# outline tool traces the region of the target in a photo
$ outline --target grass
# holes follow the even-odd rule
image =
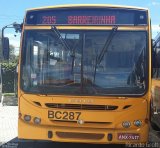
[[[6,106],[17,106],[18,104],[18,99],[19,98],[15,97],[15,93],[6,93],[2,94],[4,95],[3,105]]]

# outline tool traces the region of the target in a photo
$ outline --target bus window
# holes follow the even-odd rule
[[[111,88],[117,93],[127,93],[126,90],[119,92],[119,86],[130,89],[137,88],[135,93],[143,93],[145,89],[146,78],[144,76],[146,69],[146,64],[144,63],[146,55],[146,32],[130,32],[132,31],[124,32],[118,31],[108,47],[107,51],[105,52],[101,62],[98,65],[96,62],[98,56],[100,55],[106,41],[110,34],[110,31],[90,31],[84,33],[80,31],[79,32],[75,31],[69,32],[63,31],[61,36],[67,36],[64,38],[70,49],[66,49],[57,37],[56,35],[48,31],[42,31],[38,30],[34,31],[28,31],[26,34],[26,38],[28,39],[27,44],[29,44],[32,39],[31,45],[24,50],[27,54],[24,54],[23,60],[27,62],[23,64],[31,68],[30,74],[24,82],[26,81],[31,83],[27,86],[32,92],[34,87],[32,83],[36,84],[35,89],[37,91],[36,87],[40,87],[47,84],[54,85],[60,85],[58,92],[63,93],[63,87],[70,89],[67,93],[71,93],[77,92],[76,87],[68,85],[70,82],[75,83],[79,83],[79,88],[81,85],[81,76],[83,70],[83,78],[88,81],[90,81],[92,85],[89,87],[89,84],[85,84],[87,90],[90,95],[91,91],[93,93],[90,88],[93,87],[97,92],[100,95],[103,91],[107,93],[112,93]],[[85,36],[84,44],[82,41],[84,34]],[[24,68],[24,74],[26,74],[27,69]],[[77,35],[77,38],[73,36]],[[50,93],[54,92],[54,89]],[[106,83],[106,81],[110,83]]]

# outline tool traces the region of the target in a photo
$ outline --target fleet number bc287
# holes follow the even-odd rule
[[[76,121],[74,120],[79,120],[79,118],[81,114],[81,112],[75,112],[61,111],[48,111],[48,117],[49,119],[62,120],[71,120]]]

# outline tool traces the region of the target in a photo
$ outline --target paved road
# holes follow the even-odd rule
[[[17,137],[17,127],[18,111],[18,107],[16,106],[2,106],[4,107],[0,107],[0,142],[3,143],[1,142],[5,142],[9,141],[15,137]]]
[[[68,143],[52,142],[34,142],[20,143],[16,142],[18,141],[16,137],[15,139],[14,139],[11,141],[1,146],[3,148],[112,148],[110,147],[115,148],[123,148],[126,146],[122,145],[98,145],[86,144],[72,143]]]
[[[65,143],[51,142],[24,142],[22,143],[18,142],[17,133],[17,129],[18,107],[16,106],[1,106],[0,109],[0,142],[1,148],[67,148],[90,148],[99,148],[103,147],[108,148],[112,147],[113,148],[117,148],[124,147],[124,145],[100,145],[82,144]],[[160,147],[160,143],[157,142],[160,142],[160,132],[156,132],[152,130],[151,129],[150,136],[150,140],[152,143],[145,146],[148,147]],[[141,147],[144,147],[142,144]]]

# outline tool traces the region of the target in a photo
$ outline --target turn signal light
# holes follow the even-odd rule
[[[19,112],[18,117],[21,118],[22,116],[21,112],[20,114]]]

